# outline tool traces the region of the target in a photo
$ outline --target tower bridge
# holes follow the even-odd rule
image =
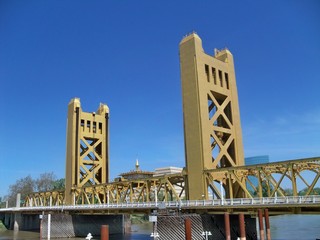
[[[320,201],[318,196],[313,196],[315,188],[319,187],[320,157],[245,166],[243,149],[239,107],[233,57],[228,49],[217,51],[211,56],[203,51],[201,38],[193,32],[180,42],[180,63],[182,90],[186,165],[182,172],[168,175],[131,178],[122,178],[109,183],[109,107],[105,104],[101,104],[96,112],[82,112],[80,99],[75,98],[70,101],[68,109],[66,164],[66,186],[64,191],[55,191],[32,193],[27,195],[22,207],[7,209],[0,209],[0,212],[33,212],[45,211],[56,212],[67,211],[71,213],[87,213],[92,212],[104,214],[115,213],[148,212],[164,209],[173,209],[183,213],[200,213],[245,212],[249,214],[256,214],[257,210],[263,208],[270,208],[272,213],[320,213]],[[297,196],[301,189],[305,190],[305,196]],[[258,185],[254,184],[251,178],[255,178]],[[285,188],[289,188],[293,191],[288,193]]]
[[[312,196],[314,193],[314,189],[320,177],[320,158],[303,159],[246,166],[242,166],[219,169],[205,170],[206,176],[206,180],[213,190],[212,200],[227,199],[233,200],[238,199],[232,196],[228,199],[222,191],[221,186],[216,186],[215,182],[223,182],[225,178],[229,178],[234,182],[238,182],[247,199],[262,198],[292,197],[302,197],[298,195],[298,189],[297,185],[301,185],[299,189],[305,189],[305,194],[303,197]],[[118,181],[90,186],[86,186],[74,188],[72,194],[73,203],[66,203],[64,191],[55,191],[34,193],[30,193],[25,200],[25,207],[55,206],[72,205],[107,204],[118,204],[152,202],[164,202],[173,201],[180,202],[186,200],[185,195],[185,183],[187,180],[187,174],[185,171],[179,174],[173,174],[157,177],[153,177]],[[284,189],[291,186],[293,190],[290,196]],[[253,185],[252,180],[252,176],[258,180],[258,186]],[[195,200],[210,200],[203,197]],[[233,188],[232,183],[229,188]],[[249,187],[255,191],[249,190]],[[319,206],[315,205],[315,209]]]
[[[25,206],[34,206],[47,205],[52,202],[56,205],[139,202],[166,201],[197,200],[245,198],[287,196],[286,188],[292,188],[292,196],[298,196],[299,190],[306,188],[305,196],[313,195],[315,187],[319,187],[320,167],[320,158],[313,158],[293,160],[256,165],[245,166],[243,150],[239,108],[233,58],[231,52],[227,49],[216,51],[214,56],[209,55],[204,52],[201,39],[197,34],[193,33],[184,38],[180,43],[180,56],[185,143],[186,165],[182,173],[155,177],[149,174],[148,177],[136,177],[132,179],[121,179],[109,183],[109,107],[105,104],[101,104],[96,112],[82,112],[80,99],[75,98],[70,101],[68,109],[66,168],[66,188],[64,192],[30,193],[25,200]],[[255,178],[258,185],[254,185],[252,178]]]

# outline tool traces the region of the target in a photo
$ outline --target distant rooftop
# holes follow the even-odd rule
[[[155,174],[153,173],[155,172],[145,171],[140,170],[139,162],[137,158],[135,166],[135,170],[131,170],[131,171],[119,174],[119,176],[123,178],[124,180],[128,180],[143,179],[152,177]]]
[[[142,171],[140,168],[139,162],[137,158],[135,166],[135,170],[131,170],[131,171],[119,174],[121,180],[128,180],[143,179],[152,177],[156,177],[168,175],[181,173],[183,169],[184,168],[170,166],[168,167],[156,168],[154,172],[148,171]]]
[[[167,167],[159,168],[155,169],[155,172],[153,176],[156,177],[167,175],[181,173],[183,169],[183,168],[178,167],[174,167],[170,166],[171,167]]]

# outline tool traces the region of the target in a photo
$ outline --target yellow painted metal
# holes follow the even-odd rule
[[[298,194],[296,182],[296,166],[293,164],[290,165],[291,174],[292,182],[293,196],[297,196]]]
[[[233,57],[230,51],[226,49],[217,52],[212,56],[205,53],[202,47],[202,42],[200,38],[197,34],[193,33],[184,38],[180,43],[180,60],[183,103],[184,130],[185,140],[186,165],[188,176],[187,198],[191,200],[204,199],[208,199],[208,188],[210,184],[205,181],[205,177],[204,170],[222,168],[234,166],[240,166],[244,164],[244,159],[238,99],[234,67]],[[230,193],[230,184],[226,183],[224,185],[228,196],[241,197],[244,195],[239,191]],[[236,182],[232,188],[236,191],[238,188]]]
[[[63,205],[64,203],[65,198],[64,191],[51,191],[49,192],[41,192],[31,193],[27,195],[24,201],[24,206],[56,206]]]
[[[115,203],[138,202],[146,202],[159,200],[160,201],[178,201],[183,199],[184,191],[184,181],[185,177],[181,174],[175,174],[160,178],[140,179],[130,180],[101,184],[95,186],[91,186],[76,188],[73,189],[75,198],[75,202],[72,204],[81,204],[104,203]]]
[[[185,192],[184,184],[186,176],[182,174],[174,174],[157,178],[141,179],[130,180],[108,183],[93,185],[89,186],[75,187],[71,189],[72,202],[68,203],[68,205],[114,203],[161,201],[177,201],[184,200]],[[25,200],[24,206],[49,206],[51,200],[51,205],[62,205],[66,204],[66,197],[63,192],[41,192],[39,193],[30,193]]]
[[[72,193],[73,189],[85,186],[91,186],[108,182],[109,175],[108,138],[108,127],[109,109],[107,105],[101,104],[96,112],[83,112],[81,108],[80,99],[75,98],[70,101],[68,108],[67,140],[66,163],[66,190],[65,188],[66,203],[69,204],[73,201],[73,197]]]
[[[314,194],[314,189],[320,186],[319,180],[320,176],[320,158],[309,158],[305,159],[302,159],[254,165],[233,167],[217,169],[205,170],[206,174],[210,175],[211,182],[220,182],[222,177],[214,177],[217,176],[225,176],[225,179],[231,179],[238,184],[247,197],[251,198],[254,197],[263,197],[288,196],[288,195],[297,196],[299,192],[298,190],[305,190],[305,197]],[[215,193],[220,190],[216,188],[217,189],[213,192],[216,198],[220,198],[221,192]],[[255,178],[258,186],[253,186],[251,178]],[[289,189],[293,192],[291,193],[285,191]]]
[[[320,185],[319,181],[320,175],[320,158],[303,159],[247,166],[232,167],[220,169],[205,170],[205,177],[208,184],[213,191],[213,198],[218,199],[223,198],[219,188],[213,183],[218,182],[226,183],[226,180],[232,181],[232,188],[238,184],[240,190],[244,192],[247,198],[262,197],[276,197],[276,193],[280,196],[289,196],[293,195],[285,191],[285,188],[296,185],[300,190],[305,189],[305,196],[309,196],[315,194],[314,189]],[[90,204],[138,202],[159,201],[179,201],[185,199],[185,183],[187,180],[187,175],[181,174],[174,174],[157,178],[151,178],[130,180],[100,184],[90,186],[76,187],[72,189],[72,204]],[[61,205],[65,204],[65,197],[64,192],[54,192],[32,193],[26,197],[24,206],[48,206]],[[252,190],[247,186],[254,186],[249,177],[257,178],[258,185]],[[297,181],[298,178],[292,178],[292,168],[293,164],[299,179],[303,178],[305,180]],[[265,189],[261,188],[265,185]]]

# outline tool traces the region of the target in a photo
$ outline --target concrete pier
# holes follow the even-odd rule
[[[19,219],[19,231],[39,231],[42,239],[53,238],[84,237],[90,232],[94,236],[100,236],[101,232],[101,225],[108,225],[109,234],[125,234],[131,231],[131,224],[129,215],[124,214],[116,215],[90,215],[86,214],[78,215],[70,215],[66,213],[52,213],[50,214],[46,213],[42,215],[42,222],[39,214],[20,214]],[[17,223],[16,214],[10,213],[1,214],[0,219],[8,230],[13,230],[17,228]]]
[[[12,213],[6,213],[1,215],[0,219],[3,223],[6,228],[10,230],[14,230],[19,231],[19,230],[24,231],[38,231],[40,226],[39,215],[35,214],[19,214],[19,215]]]
[[[191,231],[192,239],[202,239],[202,233],[209,230],[212,234],[208,239],[222,240],[226,240],[225,219],[225,215],[195,214],[182,214],[180,215],[162,216],[158,216],[158,220],[157,227],[160,239],[167,240],[175,239],[176,240],[184,240],[187,238],[185,236],[186,232],[184,224],[186,219],[190,219],[191,223]],[[248,215],[244,215],[244,225],[245,229],[246,239],[255,240],[257,239],[256,224],[256,219]],[[235,239],[240,238],[239,218],[237,214],[229,214],[230,226],[230,235],[231,239]]]
[[[85,214],[81,215],[72,215],[60,213],[61,214],[51,214],[51,218],[48,214],[43,214],[41,234],[42,238],[46,239],[50,235],[51,238],[86,237],[89,232],[94,236],[100,236],[101,232],[101,225],[109,225],[109,234],[125,234],[130,226],[130,219],[128,215],[89,215]],[[50,229],[50,233],[48,233],[48,229]]]

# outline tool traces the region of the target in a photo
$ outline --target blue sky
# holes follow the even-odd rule
[[[184,166],[183,120],[178,46],[183,36],[195,30],[201,38],[206,53],[213,53],[214,49],[227,47],[234,54],[245,156],[269,155],[271,161],[275,161],[320,156],[320,106],[319,101],[320,79],[320,2],[288,0],[280,1],[118,1],[8,1],[0,0],[0,196],[6,195],[9,184],[30,174],[34,178],[45,172],[54,172],[59,179],[65,176],[65,159],[67,106],[71,98],[80,97],[83,111],[93,112],[97,109],[100,102],[106,103],[110,109],[110,154],[111,178],[134,168],[135,160],[138,156],[142,170],[147,170],[167,166]]]

